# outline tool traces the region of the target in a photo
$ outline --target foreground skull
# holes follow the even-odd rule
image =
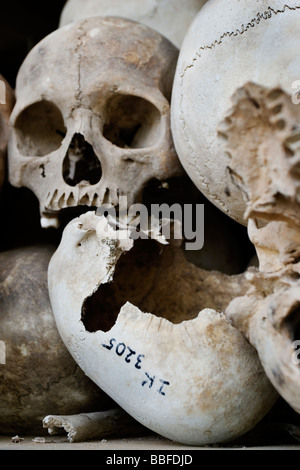
[[[227,111],[231,106],[231,97],[235,90],[250,80],[267,87],[279,86],[288,93],[292,93],[292,87],[300,76],[300,63],[295,43],[299,42],[300,3],[296,1],[275,0],[271,2],[263,0],[251,2],[232,0],[226,1],[226,5],[220,0],[211,0],[201,9],[185,37],[180,53],[174,84],[172,107],[172,127],[175,146],[182,163],[190,177],[202,192],[221,209],[240,222],[247,225],[244,215],[246,207],[246,202],[236,180],[230,171],[230,158],[223,148],[223,136],[218,131],[218,124],[225,119]]]
[[[248,284],[245,275],[230,276],[204,271],[186,262],[182,250],[174,245],[160,245],[156,240],[138,240],[134,243],[125,230],[115,231],[104,218],[89,212],[69,223],[64,232],[62,240],[49,265],[48,276],[50,299],[60,334],[70,352],[83,371],[135,419],[148,428],[168,438],[187,444],[197,445],[231,440],[249,430],[270,410],[277,396],[262,370],[261,365],[254,350],[239,332],[228,323],[222,312],[234,297],[246,291]]]
[[[200,9],[207,0],[187,0],[183,2],[180,0],[126,0],[84,0],[68,0],[63,10],[60,20],[60,27],[72,22],[84,18],[95,16],[115,16],[127,18],[147,25],[156,30],[166,37],[178,47],[180,47],[185,34],[190,24]]]
[[[7,148],[8,140],[9,118],[15,102],[14,93],[12,89],[5,79],[0,75],[0,191],[2,187],[5,179],[6,168],[6,164]]]
[[[160,180],[181,174],[182,170],[173,147],[170,129],[170,99],[173,77],[178,51],[172,44],[158,33],[143,25],[119,18],[90,18],[67,26],[56,31],[45,38],[29,53],[18,74],[16,89],[17,101],[12,117],[12,134],[9,145],[9,177],[12,185],[29,187],[39,199],[42,226],[57,225],[56,215],[61,209],[81,205],[98,207],[102,204],[117,206],[120,193],[127,196],[129,205],[137,198],[146,183],[153,178]]]
[[[299,352],[300,340],[299,319],[300,297],[300,190],[299,179],[300,157],[300,107],[296,99],[279,88],[272,89],[249,83],[237,91],[233,98],[233,107],[219,129],[226,136],[225,143],[226,150],[230,156],[230,168],[247,200],[245,217],[248,221],[249,236],[256,249],[259,261],[259,270],[249,277],[250,284],[247,294],[233,300],[226,309],[226,314],[229,319],[249,340],[256,347],[262,364],[270,380],[281,395],[294,410],[300,413],[300,367]]]
[[[31,246],[0,253],[0,353],[0,411],[0,433],[39,433],[42,429],[42,420],[46,414],[53,413],[69,414],[105,410],[115,405],[112,400],[84,375],[65,347],[58,333],[50,304],[47,286],[47,268],[54,249],[47,246]]]

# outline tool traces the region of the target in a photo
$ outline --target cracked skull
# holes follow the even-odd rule
[[[11,118],[12,132],[9,144],[9,178],[12,185],[31,189],[39,200],[42,227],[57,226],[59,212],[67,207],[84,206],[98,207],[103,204],[117,206],[120,195],[127,196],[129,205],[138,199],[145,185],[152,179],[160,181],[182,174],[182,169],[174,149],[170,128],[170,98],[178,51],[168,40],[147,26],[121,18],[105,17],[82,20],[59,29],[45,38],[31,50],[21,67],[17,77],[16,92],[17,102]]]

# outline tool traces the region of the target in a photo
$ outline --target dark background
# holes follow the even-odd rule
[[[2,0],[0,8],[0,53],[1,61],[0,72],[14,89],[16,76],[19,68],[31,48],[48,34],[57,29],[61,12],[66,2],[65,0],[53,0],[46,2],[39,0],[8,0],[5,2]]]
[[[0,4],[0,73],[9,83],[14,90],[19,68],[29,52],[40,40],[58,28],[60,16],[66,0],[53,0],[49,2],[44,2],[40,0],[8,0],[5,4],[3,0]],[[25,188],[13,188],[7,180],[2,192],[0,202],[0,251],[2,251],[36,243],[53,244],[57,245],[61,234],[53,229],[43,230],[40,225],[38,200],[32,192]]]

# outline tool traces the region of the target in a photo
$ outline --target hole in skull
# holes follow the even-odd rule
[[[63,163],[63,177],[65,182],[70,186],[75,186],[82,181],[86,181],[91,185],[97,184],[100,180],[102,175],[101,164],[92,147],[84,138],[80,133],[76,133],[73,137]]]
[[[103,134],[105,138],[115,145],[122,148],[130,148],[134,149],[150,147],[156,144],[160,136],[160,112],[153,104],[140,97],[127,95],[116,95],[107,103],[106,114],[106,121],[104,125]]]
[[[296,340],[300,340],[300,302],[296,302],[292,307],[288,313],[283,323],[283,325],[285,328],[292,342]]]
[[[132,249],[121,256],[117,264],[112,283],[102,284],[94,294],[87,298],[83,304],[81,319],[87,331],[92,332],[100,330],[107,332],[113,327],[121,308],[127,301],[138,307],[141,311],[150,313],[165,318],[174,323],[179,323],[184,320],[188,320],[196,317],[202,307],[202,296],[197,290],[197,276],[199,278],[198,270],[190,270],[188,283],[183,281],[184,273],[178,272],[174,275],[174,252],[172,247],[159,245],[155,240],[138,240],[135,243]],[[187,269],[184,264],[182,269]],[[213,302],[213,294],[211,302]]]
[[[23,156],[45,156],[56,150],[60,147],[63,137],[66,133],[63,117],[60,111],[55,104],[45,100],[42,100],[31,105],[21,112],[17,119],[14,128],[16,135],[18,149]]]

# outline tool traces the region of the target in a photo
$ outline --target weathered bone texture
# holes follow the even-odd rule
[[[264,0],[251,1],[229,0],[225,3],[221,0],[211,0],[204,5],[189,29],[182,44],[173,88],[171,112],[173,138],[178,155],[186,171],[200,190],[221,209],[236,220],[247,226],[247,221],[244,217],[246,202],[231,176],[229,156],[224,152],[222,139],[218,133],[218,124],[225,119],[227,111],[231,106],[231,97],[235,90],[251,80],[268,88],[279,86],[288,93],[292,93],[292,87],[300,76],[300,63],[297,50],[294,46],[300,39],[298,26],[300,19],[300,5],[298,1],[275,0],[271,2]]]
[[[46,416],[43,420],[43,427],[48,429],[49,435],[58,435],[66,433],[68,438],[69,442],[82,442],[94,439],[102,439],[141,436],[147,434],[147,429],[141,425],[121,409],[116,408],[108,411],[89,413],[83,413],[75,415],[65,416],[60,416],[52,415]]]
[[[207,0],[185,0],[185,2],[178,0],[98,0],[68,0],[65,5],[60,18],[60,26],[63,26],[71,22],[88,17],[101,16],[115,16],[127,18],[144,24],[156,30],[167,38],[179,48],[187,31],[195,16]]]
[[[178,242],[165,245],[153,240],[131,240],[126,230],[115,231],[104,218],[90,212],[70,222],[64,231],[61,243],[51,260],[48,272],[49,294],[60,334],[70,352],[83,371],[129,414],[144,426],[161,435],[179,442],[194,445],[229,441],[251,429],[272,407],[278,395],[264,373],[255,350],[237,329],[231,326],[222,312],[233,298],[248,289],[247,274],[228,276],[218,273],[207,272],[187,262]]]
[[[170,125],[170,98],[178,51],[170,42],[155,31],[144,25],[120,18],[107,17],[82,20],[57,30],[45,38],[30,51],[18,73],[16,88],[17,101],[12,116],[12,134],[9,144],[9,178],[12,185],[29,187],[39,199],[43,227],[57,225],[57,213],[63,209],[80,205],[98,207],[103,204],[117,206],[120,195],[128,196],[128,206],[137,201],[144,186],[154,178],[161,181],[184,173],[173,146]]]
[[[225,311],[230,320],[249,340],[256,348],[266,373],[276,389],[295,411],[300,412],[300,369],[297,351],[299,344],[293,342],[300,339],[299,321],[300,293],[300,206],[299,179],[300,157],[300,106],[294,103],[293,97],[279,88],[266,88],[249,82],[237,91],[233,98],[233,107],[227,118],[220,127],[224,140],[224,145],[230,158],[230,169],[235,182],[243,192],[248,205],[244,216],[248,221],[249,236],[256,249],[259,261],[259,269],[249,277],[250,287],[246,295],[233,300]]]
[[[14,91],[1,74],[0,77],[0,192],[5,181],[6,169],[7,148],[9,133],[9,120],[11,112],[15,103]]]
[[[82,372],[65,347],[58,333],[50,303],[47,285],[47,270],[54,248],[46,246],[33,246],[0,253],[0,339],[4,348],[0,365],[0,433],[27,434],[43,432],[42,420],[48,413],[71,414],[105,410],[116,407],[114,402],[89,379]]]

